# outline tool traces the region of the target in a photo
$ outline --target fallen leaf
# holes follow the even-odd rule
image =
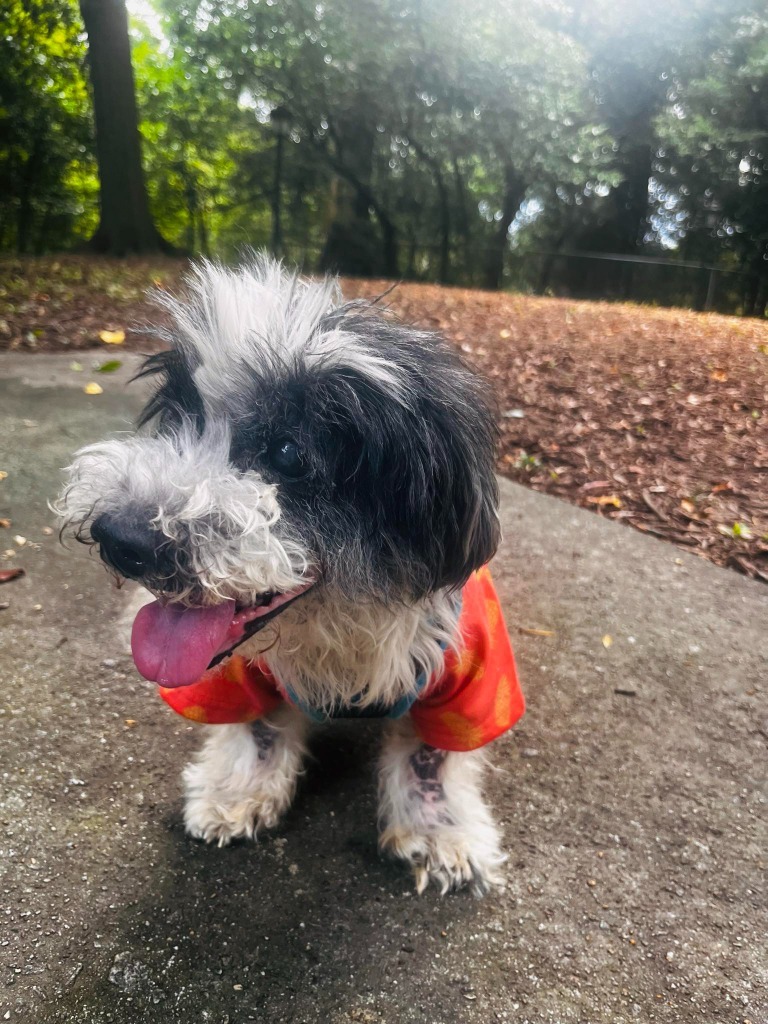
[[[604,480],[599,480],[595,481],[588,482],[582,485],[582,490],[587,491],[587,490],[604,489],[610,485],[610,481]]]
[[[78,362],[72,362],[69,367],[71,371],[77,372],[81,372],[83,369],[83,365]]]
[[[696,511],[696,505],[691,501],[687,499],[682,499],[680,503],[682,510],[692,516]]]
[[[26,537],[19,535],[15,535],[13,538],[14,542],[17,546],[22,547],[26,545],[27,541]]]
[[[710,379],[714,381],[723,382],[728,381],[728,376],[726,372],[720,369],[714,369],[710,375]]]
[[[0,584],[12,581],[25,575],[25,570],[18,567],[12,569],[0,570]]]
[[[10,528],[12,524],[11,520],[6,518],[0,518],[0,528]]]
[[[0,471],[0,481],[6,479],[8,476],[8,472],[4,471]]]
[[[511,335],[511,331],[507,329],[503,329],[499,331],[499,337],[502,339],[508,339]]]
[[[124,720],[125,726],[130,729],[137,725],[137,720],[132,719],[128,718]]]
[[[106,374],[115,372],[117,370],[122,366],[122,362],[119,360],[109,360],[97,368],[97,372]]]
[[[605,506],[612,506],[618,509],[622,508],[622,503],[617,494],[592,497],[587,497],[588,502],[602,507]]]
[[[734,522],[732,529],[732,533],[734,537],[741,538],[747,540],[752,539],[753,534],[749,527],[739,522]]]
[[[602,638],[602,644],[606,649],[612,646],[613,640],[611,636],[606,634]]]
[[[112,331],[108,330],[102,330],[99,334],[100,340],[106,344],[110,344],[117,345],[122,344],[125,340],[125,332],[121,330]]]
[[[724,536],[735,539],[751,540],[753,536],[752,532],[749,527],[741,523],[737,522],[731,526],[717,525],[718,532]]]
[[[42,533],[47,536],[53,535],[54,531],[51,527],[47,526],[42,528]]]
[[[100,395],[103,393],[103,389],[98,383],[94,382],[90,382],[83,388],[85,394],[93,396]]]
[[[524,634],[534,636],[543,637],[547,637],[555,635],[554,631],[541,629],[519,627],[519,631]]]

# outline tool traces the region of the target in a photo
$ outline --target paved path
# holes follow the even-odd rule
[[[154,1022],[381,1024],[694,1022],[698,1024],[766,1024],[766,740],[768,736],[768,589],[663,544],[546,497],[503,483],[504,544],[494,567],[528,695],[529,713],[513,734],[496,744],[490,789],[510,850],[507,891],[482,902],[465,895],[415,897],[399,867],[380,861],[375,846],[373,761],[377,726],[346,723],[321,732],[297,803],[280,830],[256,845],[211,850],[185,838],[180,825],[178,771],[197,743],[196,728],[169,714],[131,667],[126,640],[132,593],[112,590],[105,573],[85,549],[65,550],[42,530],[54,521],[45,504],[56,492],[59,469],[77,445],[127,424],[139,400],[124,393],[125,372],[101,379],[105,395],[84,396],[92,359],[80,353],[85,372],[70,371],[68,358],[3,356],[0,373],[0,511],[14,526],[0,532],[0,553],[21,533],[29,541],[8,564],[25,565],[27,577],[0,587],[1,661],[0,802],[0,1019],[21,1022]],[[520,632],[520,627],[552,630],[551,638]]]

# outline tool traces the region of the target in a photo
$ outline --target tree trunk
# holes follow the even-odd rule
[[[21,186],[16,222],[16,248],[19,255],[27,254],[30,248],[34,214],[33,200],[34,196],[36,171],[40,157],[39,137],[35,135],[31,151],[25,162],[21,178],[22,188]]]
[[[97,251],[123,256],[129,253],[171,251],[172,247],[161,237],[152,220],[142,165],[138,119],[125,0],[80,0],[80,7],[88,38],[88,55],[95,116],[97,158],[100,183],[100,223],[88,245]]]
[[[496,225],[491,244],[488,249],[485,270],[485,287],[494,290],[500,289],[503,281],[504,259],[507,250],[509,230],[516,214],[525,196],[526,186],[513,166],[509,163],[505,166],[501,218]]]
[[[337,160],[330,159],[330,164],[341,179],[352,187],[352,197],[340,190],[336,206],[336,214],[331,224],[320,260],[320,269],[361,276],[374,276],[381,271],[386,277],[394,278],[398,276],[398,259],[397,228],[368,185],[358,179],[347,167]],[[381,229],[382,241],[382,254],[380,264],[372,254],[369,236],[369,210],[373,211]]]
[[[452,163],[457,215],[457,231],[462,240],[463,260],[464,264],[463,271],[463,281],[471,286],[474,282],[474,274],[471,247],[471,232],[466,187],[462,176],[457,157],[453,155]]]
[[[344,116],[331,126],[330,135],[335,146],[332,151],[323,140],[313,139],[316,148],[341,181],[337,184],[333,216],[320,259],[320,268],[354,276],[398,276],[397,228],[374,192],[372,184],[375,140],[375,130],[367,126],[365,117]],[[379,238],[371,221],[371,212],[378,222],[380,233]]]
[[[768,268],[760,252],[749,262],[750,275],[747,279],[747,285],[744,304],[743,315],[748,317],[764,318],[767,304],[768,304]]]
[[[621,161],[624,179],[614,191],[613,196],[616,204],[617,216],[616,220],[619,252],[634,255],[642,247],[645,233],[648,226],[648,185],[652,171],[653,152],[650,146],[645,144],[633,145],[622,140],[623,157]]]
[[[438,276],[439,283],[444,284],[449,283],[450,269],[451,222],[449,196],[445,181],[439,161],[426,152],[416,140],[411,138],[410,143],[416,153],[429,169],[433,176],[438,198],[440,233]]]

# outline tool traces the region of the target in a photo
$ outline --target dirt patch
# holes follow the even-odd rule
[[[443,332],[492,383],[498,404],[501,438],[499,472],[520,482],[671,541],[715,562],[768,582],[768,326],[765,322],[638,306],[539,298],[402,283],[387,296],[386,304],[411,323]],[[144,295],[148,286],[174,287],[185,265],[172,260],[120,261],[63,258],[0,262],[0,349],[76,350],[98,346],[101,330],[126,331],[125,348],[150,351],[160,342],[129,328],[162,318]],[[382,281],[344,281],[349,296],[380,294],[391,285]],[[119,346],[100,344],[107,358],[119,357]]]

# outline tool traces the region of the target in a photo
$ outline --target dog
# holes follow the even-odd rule
[[[337,717],[386,717],[379,771],[380,847],[410,865],[419,894],[433,881],[443,893],[468,886],[477,895],[502,882],[500,834],[480,789],[485,745],[513,725],[524,708],[509,640],[487,566],[499,543],[498,490],[494,474],[496,426],[484,384],[441,337],[408,327],[374,302],[343,302],[337,280],[305,280],[265,254],[251,253],[236,269],[206,261],[193,265],[182,297],[156,293],[172,327],[158,332],[169,348],[149,357],[139,374],[156,384],[134,434],[86,446],[75,454],[58,507],[65,529],[97,549],[116,578],[137,580],[156,598],[136,615],[131,644],[137,667],[176,711],[204,725],[207,736],[199,756],[183,771],[187,833],[222,846],[276,825],[294,796],[312,722]]]

